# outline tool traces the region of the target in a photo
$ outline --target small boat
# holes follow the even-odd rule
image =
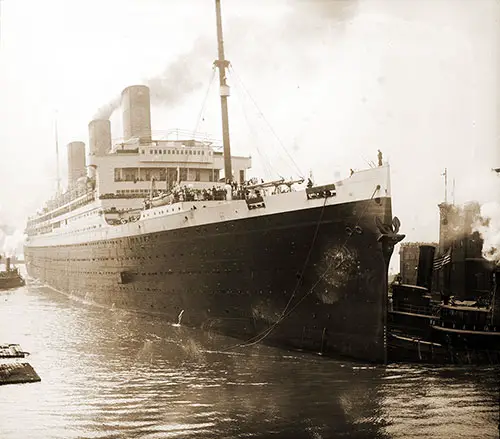
[[[25,281],[21,275],[18,268],[11,266],[11,259],[7,256],[5,264],[5,270],[0,272],[0,290],[4,290],[7,289],[20,287],[25,285]]]
[[[29,354],[26,352],[24,352],[19,344],[0,344],[0,358],[23,358],[27,356]]]

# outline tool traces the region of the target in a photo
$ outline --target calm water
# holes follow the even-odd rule
[[[498,370],[491,368],[435,368],[407,365],[379,367],[328,359],[261,346],[232,350],[233,339],[168,324],[157,318],[83,305],[51,290],[32,285],[15,291],[0,292],[0,342],[20,343],[31,355],[28,359],[42,378],[40,383],[0,386],[0,438],[241,438],[260,437],[295,438],[494,438],[498,437],[499,395]]]

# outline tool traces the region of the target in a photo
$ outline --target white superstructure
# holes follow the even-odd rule
[[[83,142],[73,142],[68,145],[69,185],[68,191],[48,202],[42,211],[28,221],[27,231],[27,246],[33,247],[79,244],[180,228],[282,213],[329,205],[361,201],[378,197],[390,197],[389,166],[382,166],[355,173],[348,178],[335,184],[328,197],[308,197],[304,190],[293,191],[289,182],[274,182],[270,184],[245,185],[247,171],[251,166],[251,157],[232,157],[233,181],[239,181],[228,188],[220,178],[220,172],[224,167],[224,158],[211,141],[194,138],[187,140],[152,140],[149,121],[143,119],[145,113],[149,118],[149,113],[131,99],[140,92],[139,104],[149,106],[149,90],[143,86],[133,86],[122,92],[128,97],[124,120],[133,125],[123,131],[135,136],[112,146],[110,122],[106,120],[95,120],[89,123],[89,146],[88,165],[82,152]],[[146,210],[144,201],[161,193],[170,195],[156,205],[151,202]],[[84,168],[88,171],[86,176],[81,175]]]

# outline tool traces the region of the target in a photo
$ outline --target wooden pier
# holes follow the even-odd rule
[[[29,363],[21,362],[14,362],[8,363],[0,364],[0,385],[9,384],[27,383],[32,382],[38,382],[42,380]]]
[[[2,344],[0,347],[0,360],[4,360],[0,364],[0,385],[9,384],[14,384],[34,382],[38,382],[42,380],[29,363],[17,361],[20,358],[25,358],[29,353],[24,352],[19,344]]]

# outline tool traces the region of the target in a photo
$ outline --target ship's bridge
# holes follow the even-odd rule
[[[141,162],[174,162],[180,165],[201,164],[199,165],[207,164],[214,165],[214,154],[211,145],[191,140],[187,141],[182,141],[161,140],[153,141],[150,145],[140,147],[139,152]]]
[[[177,183],[201,188],[214,185],[220,181],[220,170],[224,168],[224,161],[222,153],[216,150],[211,141],[203,141],[195,139],[179,140],[162,139],[145,143],[137,139],[129,139],[128,141],[115,144],[111,151],[103,156],[91,156],[91,164],[97,170],[97,189],[100,196],[115,196],[130,198],[141,198],[148,194],[151,189],[151,181],[155,180],[157,188],[167,190],[173,187]],[[251,157],[232,156],[233,173],[233,180],[243,183],[246,179],[246,172],[251,166]]]

